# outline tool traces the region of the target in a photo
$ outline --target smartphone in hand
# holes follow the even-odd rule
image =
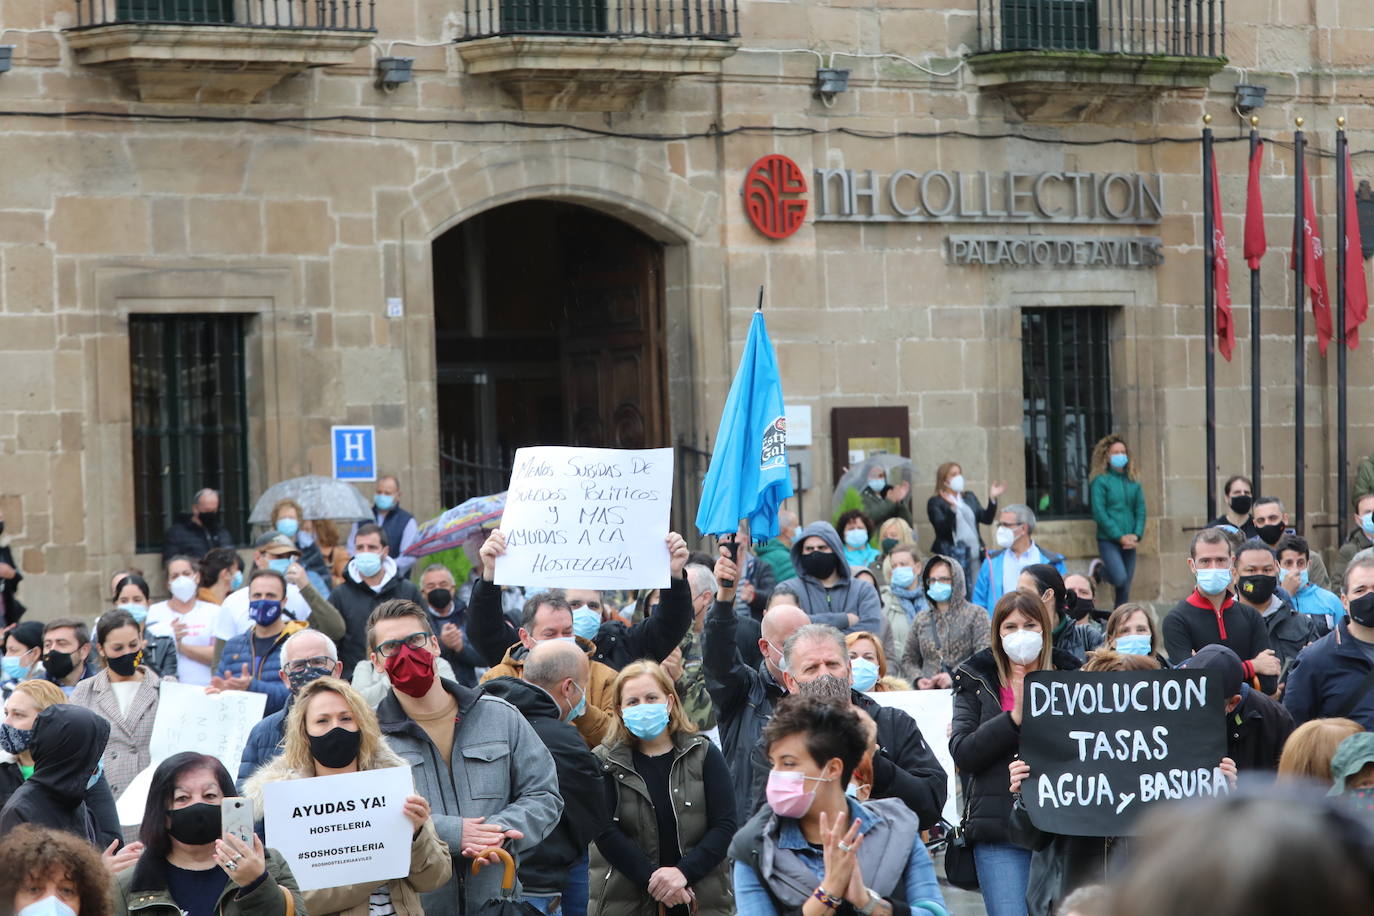
[[[225,797],[221,804],[222,834],[233,834],[251,848],[253,843],[254,823],[252,802],[245,797]]]

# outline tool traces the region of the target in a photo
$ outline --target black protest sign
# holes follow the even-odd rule
[[[1226,752],[1223,697],[1218,673],[1207,670],[1123,672],[1033,672],[1026,677],[1019,756],[1030,766],[1030,775],[1020,788],[1032,824],[1048,833],[1085,836],[1116,836],[1131,833],[1140,814],[1160,802],[1227,793],[1229,787],[1218,765]]]

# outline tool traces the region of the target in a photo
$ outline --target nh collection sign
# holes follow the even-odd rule
[[[1163,215],[1162,176],[1123,172],[1027,171],[898,170],[887,174],[851,169],[814,169],[810,185],[802,168],[788,157],[773,153],[756,161],[747,172],[742,192],[747,217],[761,234],[779,241],[797,232],[811,211],[814,222],[952,224],[993,224],[1001,226],[1145,226],[1159,224]],[[1163,261],[1163,243],[1154,236],[1085,236],[1015,234],[1003,236],[947,236],[945,248],[948,264],[1023,268],[1153,268]]]

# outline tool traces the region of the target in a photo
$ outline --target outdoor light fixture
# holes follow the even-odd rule
[[[393,57],[384,57],[377,60],[378,83],[383,89],[392,90],[399,86],[412,80],[412,66],[415,58]]]
[[[850,73],[850,69],[820,68],[817,71],[817,92],[825,101],[833,100],[834,96],[847,90]]]
[[[1236,108],[1244,114],[1264,106],[1267,89],[1263,86],[1244,84],[1236,85]]]
[[[10,70],[12,66],[12,57],[15,45],[0,45],[0,73],[6,72]]]

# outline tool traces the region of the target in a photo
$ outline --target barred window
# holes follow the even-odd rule
[[[1088,497],[1089,465],[1093,445],[1112,429],[1109,323],[1110,308],[1040,308],[1022,309],[1023,424],[1025,448],[1027,502],[1037,513],[1049,517],[1081,517],[1089,515]]]
[[[177,514],[188,512],[195,493],[206,486],[220,491],[223,523],[238,544],[246,541],[249,506],[244,348],[247,316],[164,316],[132,315],[129,321],[134,467],[135,526],[139,552],[160,550],[165,530]]]
[[[1001,23],[1004,50],[1032,49],[1037,50],[1050,49],[1092,51],[1099,49],[1098,0],[1002,0]]]

